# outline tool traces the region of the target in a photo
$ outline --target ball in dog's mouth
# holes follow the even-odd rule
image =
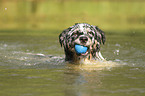
[[[77,54],[86,55],[87,55],[88,51],[87,52],[88,48],[88,47],[81,45],[76,44],[75,46],[75,50]]]

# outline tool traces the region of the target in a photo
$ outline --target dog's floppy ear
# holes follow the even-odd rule
[[[62,48],[62,43],[64,39],[63,36],[62,32],[59,36],[59,42]]]
[[[63,31],[59,36],[59,40],[61,47],[64,46],[65,48],[66,44],[66,40],[68,33],[71,29],[70,27],[67,29],[63,30]]]
[[[101,41],[104,45],[106,40],[105,33],[103,31],[96,26],[95,25],[95,29],[102,35],[98,35],[97,33],[97,41],[99,41],[101,45],[101,43]]]

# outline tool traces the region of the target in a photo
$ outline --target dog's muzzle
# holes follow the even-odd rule
[[[82,45],[88,47],[91,45],[92,45],[93,42],[92,41],[89,37],[90,36],[84,35],[80,35],[74,42],[75,44]]]
[[[82,35],[78,37],[75,41],[75,45],[80,45],[84,46],[88,48],[86,52],[84,53],[77,54],[77,55],[82,56],[87,56],[90,52],[90,46],[92,45],[92,41],[88,36]]]
[[[87,42],[88,41],[88,37],[83,36],[79,38],[79,39],[82,44]]]

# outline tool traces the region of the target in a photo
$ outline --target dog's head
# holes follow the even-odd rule
[[[104,45],[105,41],[105,36],[103,31],[101,30],[96,26],[91,25],[86,23],[76,23],[76,24],[72,26],[67,29],[66,29],[59,35],[59,39],[61,46],[65,46],[64,47],[66,58],[66,60],[79,60],[81,58],[91,58],[89,59],[93,58],[91,57],[96,58],[96,52],[99,52],[100,50],[100,44],[103,43]],[[87,49],[86,53],[79,53],[81,54],[76,53],[75,48],[74,48],[76,44],[79,45],[86,46],[87,48]]]

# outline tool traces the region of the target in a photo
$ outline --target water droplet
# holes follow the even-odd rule
[[[7,8],[4,9],[7,10]]]

